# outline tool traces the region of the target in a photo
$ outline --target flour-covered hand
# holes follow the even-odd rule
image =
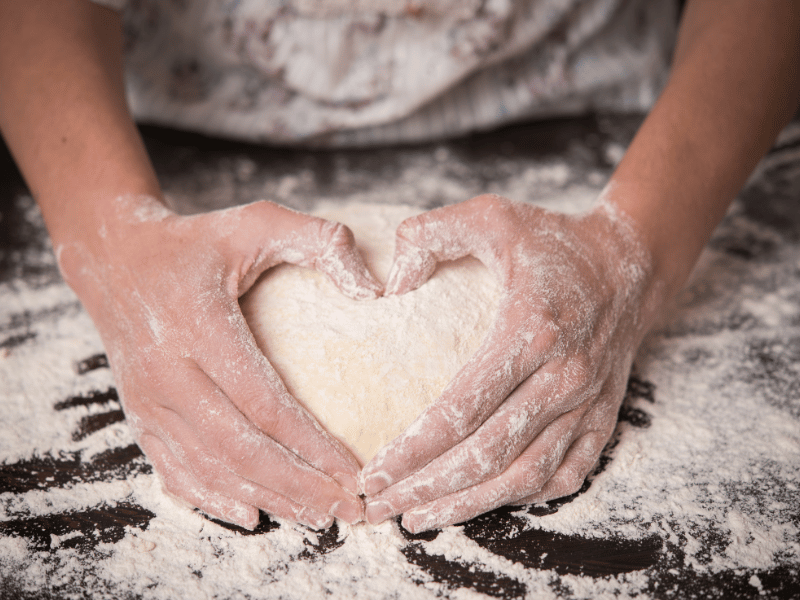
[[[63,272],[86,306],[103,338],[129,425],[170,492],[218,518],[252,529],[258,522],[258,509],[320,529],[330,524],[335,516],[352,523],[361,519],[364,505],[356,494],[359,463],[293,399],[256,344],[241,313],[237,300],[264,270],[284,261],[325,271],[344,294],[356,298],[376,297],[382,289],[365,267],[345,226],[304,215],[266,202],[190,217],[175,215],[154,198],[144,196],[117,199],[111,219],[106,217],[94,243],[67,243],[56,249]]]
[[[613,432],[634,354],[650,323],[659,296],[648,256],[626,218],[603,201],[587,214],[564,215],[487,194],[457,205],[438,209],[407,220],[398,228],[395,260],[386,293],[402,294],[420,286],[431,276],[438,262],[472,254],[483,262],[501,282],[504,290],[497,316],[483,344],[437,399],[404,433],[379,452],[362,472],[362,487],[368,498],[366,517],[372,524],[403,512],[403,526],[414,532],[460,522],[501,505],[543,501],[577,492]]]

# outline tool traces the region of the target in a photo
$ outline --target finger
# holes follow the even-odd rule
[[[223,392],[250,422],[278,443],[318,470],[331,476],[343,487],[353,493],[358,491],[357,477],[360,470],[360,463],[343,445],[323,428],[313,416],[304,409],[288,391],[280,377],[258,347],[237,303],[231,301],[226,314],[219,316],[210,316],[206,319],[208,332],[205,343],[209,345],[197,353],[197,364]],[[220,357],[220,349],[228,349],[227,356]]]
[[[369,497],[416,471],[476,430],[517,385],[544,364],[557,349],[561,333],[554,323],[547,298],[534,296],[521,298],[506,296],[501,302],[496,320],[481,347],[450,383],[439,398],[399,437],[378,453],[362,471],[362,490]],[[501,249],[508,246],[508,239],[495,239],[495,234],[509,230],[510,225],[518,225],[519,211],[528,208],[493,195],[484,195],[460,204],[439,209],[406,220],[398,229],[395,262],[387,286],[387,293],[402,293],[418,285],[433,272],[437,261],[454,259],[470,254],[480,259],[504,282],[509,276],[503,262],[509,258]]]
[[[493,194],[485,194],[461,203],[436,209],[405,220],[397,229],[394,261],[386,287],[386,294],[402,294],[417,288],[432,275],[438,262],[457,259],[467,255],[476,257],[504,282],[508,274],[503,267],[508,258],[505,251],[514,240],[508,238],[508,231],[517,231],[521,222],[520,211],[532,212],[539,209],[509,200]]]
[[[185,501],[212,516],[252,531],[259,523],[259,511],[255,507],[223,495],[205,489],[175,458],[168,448],[159,440],[153,436],[143,436],[138,442],[144,452],[161,478],[167,491],[171,494]]]
[[[309,228],[319,230],[320,251],[313,264],[314,268],[327,275],[330,279],[343,294],[353,299],[373,299],[379,297],[383,292],[383,287],[380,283],[370,272],[356,246],[354,235],[348,227],[341,223],[323,221],[309,224]]]
[[[362,471],[362,489],[367,496],[372,496],[389,486],[407,477],[462,441],[480,427],[517,386],[540,368],[552,355],[556,331],[544,320],[530,319],[527,328],[513,327],[514,319],[499,318],[481,347],[446,387],[441,396],[427,409],[398,437],[376,454]],[[553,361],[542,377],[551,377],[564,361]]]
[[[239,270],[238,295],[243,294],[264,270],[283,262],[313,268],[327,275],[342,293],[353,299],[375,299],[382,293],[383,287],[367,268],[356,246],[352,231],[342,224],[304,214],[269,202],[262,201],[216,214],[216,219],[210,222],[216,231],[220,229],[219,218],[230,223],[222,234],[236,251],[235,255],[245,258]]]
[[[386,294],[402,294],[417,288],[430,278],[434,271],[438,262],[457,259],[472,253],[479,253],[476,247],[476,236],[469,234],[474,220],[474,200],[439,208],[404,220],[398,227],[396,232],[394,261],[386,285]]]
[[[414,533],[465,521],[478,515],[515,501],[520,497],[530,495],[532,491],[540,489],[551,477],[563,459],[570,445],[572,432],[565,433],[556,420],[553,425],[547,428],[536,439],[511,465],[505,472],[495,478],[478,485],[437,500],[405,513],[402,522],[404,527]]]
[[[334,517],[302,506],[252,482],[239,477],[225,468],[205,450],[197,440],[193,441],[192,454],[200,459],[191,464],[194,468],[183,468],[164,442],[151,435],[142,436],[142,442],[149,449],[164,454],[179,468],[185,472],[186,478],[194,484],[192,489],[201,489],[205,495],[215,495],[259,509],[281,518],[301,523],[315,529],[324,529],[331,525]]]
[[[382,491],[376,498],[381,500],[376,504],[371,500],[366,512],[369,522],[380,522],[386,518],[486,481],[505,471],[545,427],[559,427],[565,436],[581,418],[577,410],[558,416],[562,412],[557,394],[561,384],[554,378],[538,373],[524,381],[481,427],[463,441],[400,482]],[[393,508],[392,514],[386,509],[381,513],[377,507],[382,502]]]
[[[189,410],[173,410],[162,408],[156,416],[161,429],[160,437],[169,445],[170,449],[185,467],[193,468],[195,476],[201,475],[196,470],[201,457],[192,451],[195,436],[212,456],[232,472],[295,502],[325,514],[332,514],[349,523],[361,521],[363,504],[356,494],[345,490],[329,476],[314,468],[254,425],[234,406],[221,390],[198,369],[193,368],[184,373],[183,379],[195,393],[194,403]]]
[[[582,418],[579,433],[565,456],[564,460],[552,478],[537,492],[519,500],[519,504],[541,502],[573,494],[581,488],[587,475],[594,469],[603,449],[613,434],[628,375],[626,371],[614,374],[604,382],[602,391]]]
[[[586,478],[596,467],[601,452],[607,442],[607,437],[600,433],[595,432],[584,435],[573,443],[560,466],[549,480],[542,487],[539,491],[519,500],[514,504],[523,504],[540,503],[571,495],[579,491],[583,485]]]
[[[406,516],[410,516],[411,522],[417,524],[431,521],[435,526],[442,521],[443,515],[451,513],[460,519],[469,512],[467,519],[537,490],[548,480],[562,459],[580,419],[579,415],[567,413],[554,420],[502,471],[495,471],[496,475],[477,484],[447,495],[436,493],[441,486],[435,474],[428,478],[429,484],[420,486],[416,474],[408,483],[404,481],[386,490],[367,505],[366,517],[369,522],[374,524],[390,516],[412,509]],[[493,450],[492,446],[484,448],[477,460],[490,457]],[[411,502],[417,498],[423,501],[417,504]],[[387,515],[387,507],[395,512]]]

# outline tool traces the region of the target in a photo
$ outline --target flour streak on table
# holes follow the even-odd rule
[[[168,497],[129,432],[98,336],[85,312],[59,277],[38,214],[12,171],[0,187],[0,523],[0,598],[310,598],[557,598],[641,597],[796,598],[800,544],[800,294],[796,265],[800,264],[800,127],[788,129],[716,234],[675,312],[645,343],[630,381],[617,430],[595,473],[577,495],[540,506],[507,507],[443,530],[411,536],[394,521],[375,528],[334,526],[320,533],[263,514],[257,530],[249,532],[215,521]],[[551,190],[532,199],[552,208],[581,209],[596,191],[609,166],[591,157],[615,140],[590,122],[566,122],[433,148],[405,149],[379,155],[386,162],[375,176],[374,153],[295,154],[288,164],[283,154],[229,145],[202,146],[195,138],[170,138],[155,130],[147,137],[167,191],[188,198],[179,175],[165,167],[191,158],[209,181],[233,181],[246,170],[247,179],[231,185],[231,198],[286,176],[298,183],[287,203],[301,206],[311,196],[408,203],[410,197],[439,199],[491,190],[517,197],[530,186]],[[549,137],[557,149],[533,155],[514,151],[494,173],[486,168],[502,145]],[[560,140],[565,130],[593,140],[567,160]],[[323,179],[303,184],[309,163]],[[245,151],[255,168],[238,169]],[[352,181],[362,181],[361,192],[353,192]],[[272,173],[275,163],[288,172]]]

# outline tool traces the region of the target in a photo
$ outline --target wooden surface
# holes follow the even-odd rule
[[[466,522],[462,534],[489,552],[530,569],[553,571],[551,589],[569,599],[576,592],[558,582],[563,575],[603,578],[631,572],[643,572],[648,578],[647,596],[658,598],[800,598],[798,564],[779,564],[767,570],[699,572],[685,563],[683,546],[655,534],[634,540],[614,536],[603,539],[565,535],[525,527],[517,509],[503,508]],[[156,129],[145,129],[147,141],[166,187],[174,184],[184,194],[213,195],[214,190],[234,196],[229,200],[246,200],[254,192],[245,184],[224,186],[208,179],[208,173],[235,172],[236,158],[246,154],[276,178],[295,173],[313,172],[315,180],[307,195],[358,188],[371,178],[392,178],[400,170],[399,154],[433,149],[379,150],[332,153],[250,147]],[[625,144],[637,125],[637,118],[588,119],[525,126],[449,144],[447,148],[473,166],[473,176],[491,182],[504,155],[530,158],[565,157],[576,167],[608,173],[612,165],[603,151],[610,142]],[[63,547],[74,547],[88,566],[93,560],[99,544],[115,542],[132,529],[146,530],[155,514],[133,503],[111,502],[86,509],[0,521],[0,536],[22,537],[42,553],[50,552],[51,535],[63,536],[79,530],[83,535],[65,541]],[[113,481],[153,472],[136,445],[112,449],[87,461],[78,454],[34,457],[0,465],[0,494],[20,495],[35,489],[45,491],[87,482]],[[0,159],[0,283],[18,280],[55,281],[59,276],[53,265],[25,259],[25,249],[45,243],[14,201],[25,190],[7,155]],[[448,592],[468,588],[494,598],[521,598],[529,593],[524,583],[478,565],[452,560],[426,551],[426,545],[440,534],[436,531],[413,536],[405,531],[404,557]],[[97,433],[124,419],[115,390],[111,387],[54,399],[53,413],[87,405],[96,408],[71,431],[75,441]],[[754,218],[771,225],[788,240],[800,240],[800,199],[786,192],[765,197],[753,190],[745,199],[745,208]],[[620,416],[621,428],[647,429],[651,423],[648,407],[659,400],[657,387],[645,379],[632,377]],[[71,594],[81,597],[79,580],[35,590],[25,590],[19,574],[0,571],[0,598],[55,598]],[[36,338],[32,324],[47,316],[24,311],[0,325],[0,351],[13,352]],[[719,241],[733,257],[753,257],[764,251],[763,243],[743,233]],[[335,524],[296,559],[311,561],[335,551],[342,542]],[[80,357],[74,374],[77,380],[109,367],[102,352]],[[577,495],[527,510],[530,514],[547,515],[574,501],[592,485],[589,481]],[[242,536],[267,536],[282,526],[263,514],[260,525],[253,533],[224,525]],[[796,184],[798,177],[784,169],[774,175],[775,186]],[[764,350],[765,372],[781,371],[781,363]],[[331,174],[344,161],[352,176],[346,183]],[[613,458],[614,440],[604,454],[596,478]],[[776,152],[793,152],[798,143],[780,148]],[[755,574],[761,582],[760,590],[749,583]],[[800,516],[799,499],[793,509]],[[713,534],[704,540],[713,545]]]

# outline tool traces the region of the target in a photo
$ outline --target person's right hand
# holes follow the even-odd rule
[[[94,239],[63,244],[55,249],[63,273],[90,313],[104,341],[126,416],[138,443],[161,476],[168,491],[215,517],[252,529],[259,521],[258,509],[317,528],[328,527],[334,516],[351,523],[361,520],[364,506],[357,494],[358,463],[291,395],[257,346],[240,311],[238,300],[264,270],[283,261],[324,271],[343,293],[353,298],[372,298],[381,293],[381,285],[369,274],[354,245],[352,234],[345,226],[308,216],[265,202],[189,217],[175,215],[152,197],[119,198]]]

